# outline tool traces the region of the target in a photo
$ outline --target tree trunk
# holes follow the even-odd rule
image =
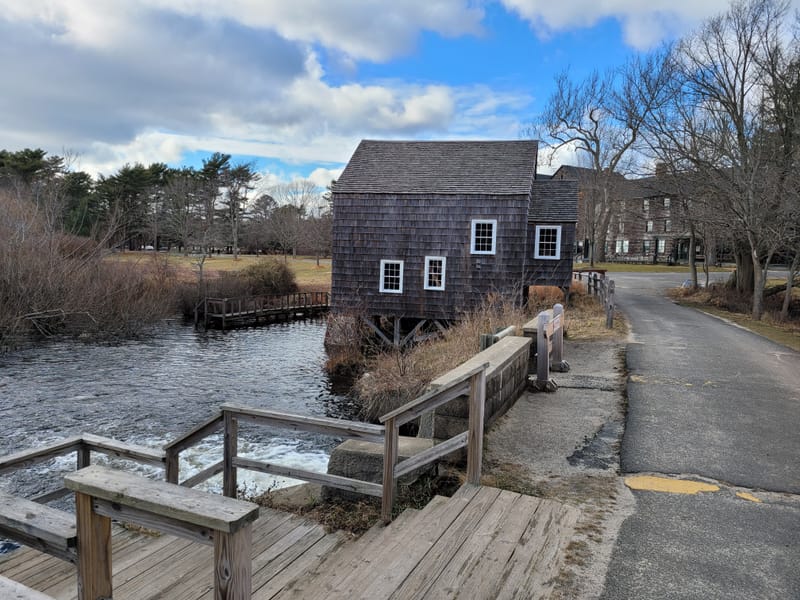
[[[735,272],[736,277],[735,281],[737,291],[743,294],[749,294],[753,293],[754,287],[754,267],[751,255],[742,248],[738,248],[735,252],[736,262],[737,267]]]
[[[758,250],[754,242],[754,240],[750,239],[751,247],[750,252],[750,256],[753,269],[753,290],[752,313],[751,315],[754,320],[761,320],[763,313],[764,291],[769,263],[769,259],[766,260],[764,266],[761,265]]]
[[[691,276],[692,284],[692,288],[696,290],[698,287],[698,281],[696,259],[696,250],[695,252],[696,238],[694,225],[693,222],[690,226],[690,233],[688,255]]]
[[[782,320],[787,320],[792,297],[793,283],[795,274],[800,266],[800,252],[795,254],[787,275],[786,289],[781,310],[780,316]]]

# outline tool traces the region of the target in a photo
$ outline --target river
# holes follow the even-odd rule
[[[344,390],[337,388],[324,371],[324,319],[311,319],[247,329],[200,332],[178,322],[167,322],[154,337],[114,344],[85,343],[73,340],[59,340],[0,356],[0,456],[86,432],[157,448],[212,416],[220,404],[229,402],[308,415],[354,418],[356,409]],[[329,437],[242,425],[239,455],[325,472],[330,451],[339,441]],[[0,489],[29,497],[57,487],[56,477],[74,466],[74,454],[18,473],[0,478]],[[221,459],[221,435],[217,435],[198,447],[182,453],[181,480]],[[239,470],[239,482],[250,492],[288,485],[291,481]],[[124,465],[151,476],[163,476],[155,469],[134,465]],[[219,475],[204,486],[217,491],[221,486]]]

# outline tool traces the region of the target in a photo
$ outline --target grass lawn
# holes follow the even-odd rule
[[[185,256],[181,254],[171,253],[140,251],[116,253],[110,256],[108,260],[139,264],[146,269],[156,263],[175,269],[180,279],[191,280],[196,277],[198,257],[193,255]],[[314,290],[326,290],[330,289],[331,273],[331,259],[321,259],[318,267],[314,257],[301,256],[296,258],[288,257],[287,262],[296,275],[298,285],[301,289]],[[283,256],[268,256],[240,255],[237,261],[230,255],[214,255],[205,259],[204,266],[205,272],[212,275],[224,272],[238,271],[259,261],[269,259],[283,261]]]
[[[659,272],[682,273],[689,273],[690,270],[688,265],[677,265],[671,266],[660,264],[655,265],[649,264],[615,263],[595,263],[595,267],[591,267],[587,261],[583,263],[575,263],[573,267],[576,270],[593,268],[615,272]],[[711,267],[710,272],[721,272],[732,271],[733,267]],[[701,276],[703,272],[701,263],[697,265],[698,276]]]

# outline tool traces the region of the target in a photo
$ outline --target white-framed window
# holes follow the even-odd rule
[[[619,233],[624,233],[624,222],[620,221],[618,224],[618,229]]]
[[[666,240],[662,239],[659,239],[657,245],[657,252],[660,253],[664,253],[665,251],[666,244]]]
[[[646,255],[647,254],[651,251],[651,240],[643,240],[643,251]]]
[[[446,263],[446,257],[438,256],[425,256],[424,284],[424,290],[444,291],[445,287]]]
[[[643,208],[645,212],[649,211],[650,205],[649,199],[644,199],[643,202]]]
[[[652,220],[648,220],[647,222],[646,220],[646,232],[653,232],[653,227],[654,223]]]
[[[670,207],[670,201],[671,203],[670,197],[664,197],[663,202],[663,206],[665,209],[669,209]]]
[[[488,220],[474,219],[471,223],[471,254],[496,254],[497,220]]]
[[[629,250],[629,240],[625,239],[627,240],[622,240],[622,252],[623,254],[627,254]]]
[[[402,293],[403,289],[403,261],[395,260],[380,260],[380,284],[379,291],[383,293]]]
[[[615,251],[618,255],[622,253],[622,240],[617,239],[615,243]]]
[[[535,238],[534,259],[544,259],[555,260],[560,259],[561,226],[556,226],[536,225]]]
[[[664,224],[664,231],[666,232],[670,232],[671,230],[671,220],[667,219]]]

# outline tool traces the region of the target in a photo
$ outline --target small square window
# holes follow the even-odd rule
[[[472,220],[471,245],[471,254],[495,254],[497,226],[497,220]]]
[[[381,272],[380,275],[380,286],[379,291],[386,293],[402,293],[403,287],[403,261],[389,260],[381,260],[380,265]]]
[[[425,258],[424,289],[429,290],[443,291],[445,287],[446,258],[429,256]]]
[[[560,259],[561,226],[536,226],[534,258],[554,260]]]

